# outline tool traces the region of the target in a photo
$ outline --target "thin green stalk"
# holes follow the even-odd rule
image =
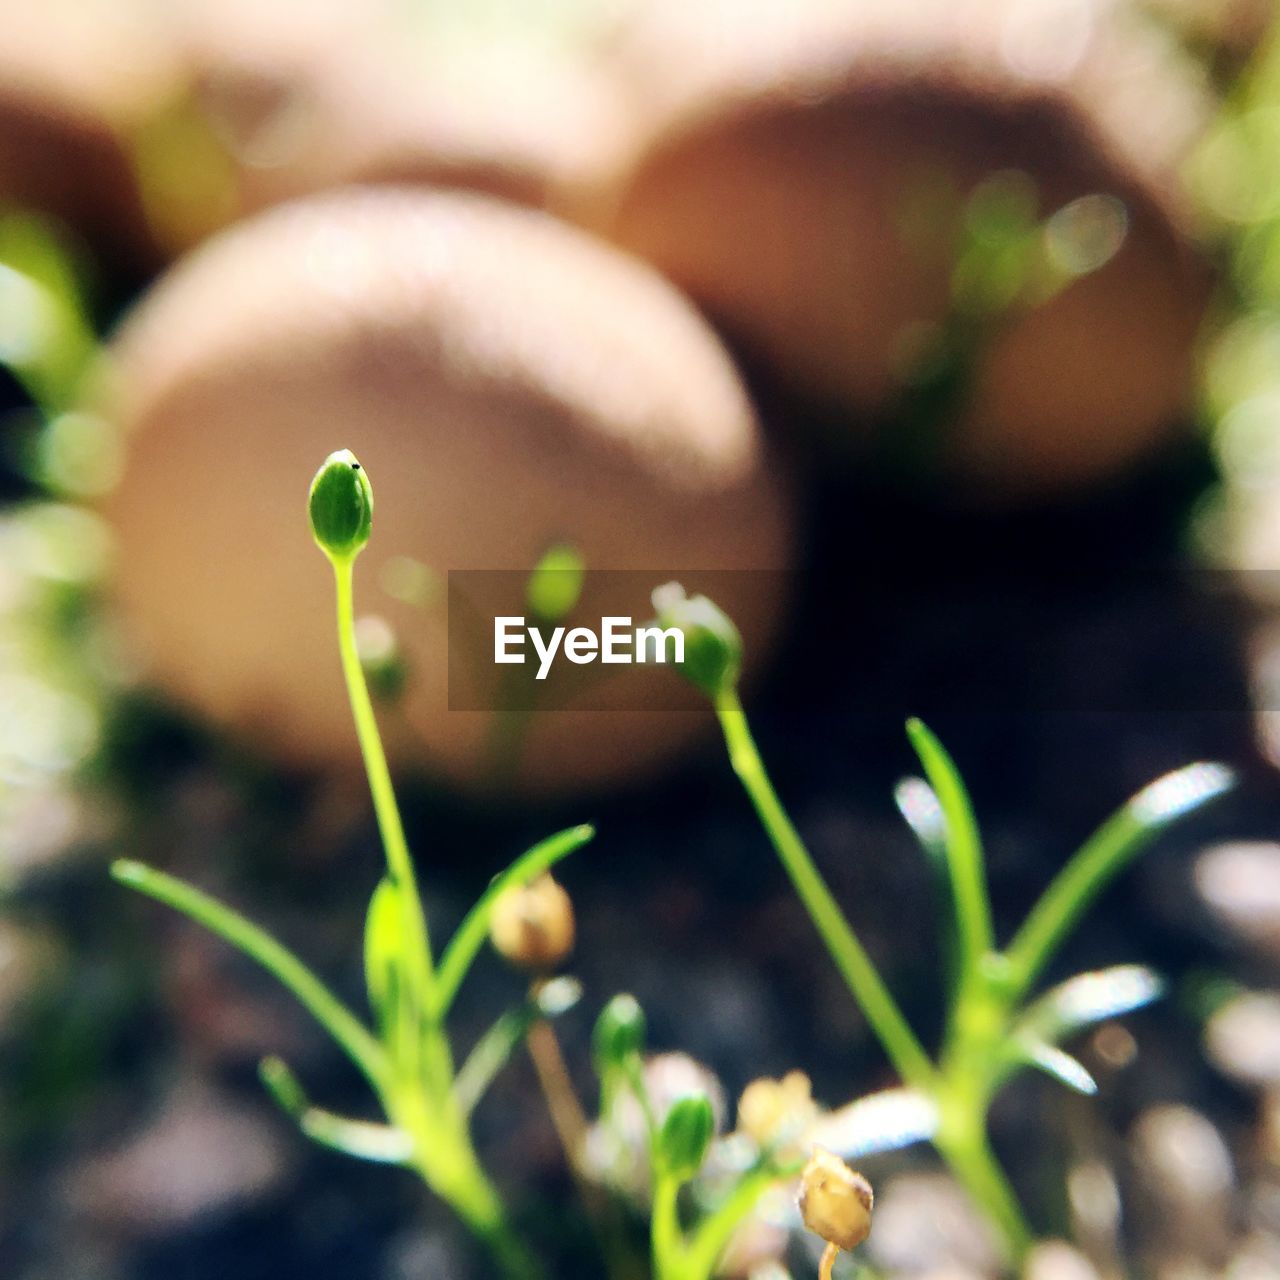
[[[171,876],[132,860],[119,860],[112,864],[111,873],[117,881],[181,912],[257,962],[288,989],[348,1055],[381,1097],[388,1086],[388,1063],[382,1046],[315,974],[289,950],[243,916],[199,890]]]
[[[651,1222],[651,1237],[654,1275],[656,1280],[685,1280],[685,1244],[679,1222],[678,1208],[679,1180],[661,1171],[655,1173]]]
[[[360,747],[365,766],[376,816],[392,880],[402,891],[401,898],[412,930],[425,990],[429,991],[434,984],[429,935],[416,883],[416,878],[362,666],[359,658],[355,634],[353,594],[354,558],[332,556],[335,577],[337,623],[341,662]]]
[[[945,826],[945,845],[963,974],[976,975],[983,958],[995,945],[981,839],[969,797],[953,761],[940,742],[919,719],[911,719],[907,724],[908,736],[920,760],[943,813]]]
[[[754,741],[736,690],[730,687],[716,693],[714,703],[724,734],[732,766],[745,788],[784,867],[834,961],[887,1054],[904,1081],[923,1090],[930,1090],[937,1075],[934,1067],[832,895],[775,792]]]
[[[411,857],[355,639],[353,592],[354,555],[329,555],[335,574],[338,638],[343,671],[391,881],[395,884],[405,927],[404,949],[411,967],[409,977],[415,993],[412,1009],[406,1010],[415,1046],[402,1056],[390,1103],[397,1123],[413,1136],[418,1170],[428,1186],[449,1203],[486,1246],[508,1280],[534,1280],[541,1274],[534,1260],[508,1227],[500,1198],[477,1160],[463,1111],[456,1096],[452,1052],[444,1027],[427,924]]]
[[[785,1176],[776,1169],[764,1168],[747,1173],[724,1202],[695,1228],[687,1253],[687,1274],[690,1280],[710,1280],[717,1264],[742,1221],[751,1213],[767,1190]]]
[[[956,1135],[947,1136],[944,1129],[935,1140],[935,1145],[960,1183],[999,1230],[1010,1262],[1019,1269],[1034,1240],[1034,1236],[1026,1222],[1016,1196],[990,1147],[985,1130],[985,1115],[981,1115],[975,1124],[967,1120]]]

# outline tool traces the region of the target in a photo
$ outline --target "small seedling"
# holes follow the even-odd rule
[[[695,1087],[661,1104],[653,1095],[644,1063],[645,1017],[633,997],[619,994],[600,1013],[593,1035],[593,1057],[601,1088],[599,1129],[616,1130],[629,1100],[639,1110],[644,1168],[649,1181],[651,1263],[654,1280],[710,1280],[732,1239],[770,1190],[799,1176],[805,1159],[790,1130],[788,1106],[763,1106],[762,1086],[784,1082],[757,1082],[755,1106],[739,1104],[739,1134],[717,1139],[715,1113],[708,1095]],[[754,1109],[762,1124],[749,1134],[744,1127],[744,1117]],[[682,1213],[682,1201],[695,1204],[696,1213]],[[711,1165],[716,1166],[714,1179],[705,1177]],[[618,1140],[621,1149],[630,1146],[625,1137]],[[768,1110],[773,1123],[763,1123]],[[813,1116],[805,1110],[805,1126]]]
[[[1059,1046],[1067,1034],[1143,1005],[1161,993],[1160,980],[1147,969],[1131,965],[1077,977],[1029,1002],[1033,988],[1067,937],[1104,888],[1171,824],[1229,789],[1233,775],[1222,765],[1199,763],[1167,775],[1140,792],[1094,834],[1051,882],[1009,944],[1000,949],[995,942],[981,839],[967,792],[951,757],[924,724],[914,719],[906,728],[927,780],[910,779],[898,789],[898,805],[939,873],[947,907],[943,928],[945,953],[949,959],[946,1029],[935,1061],[915,1034],[828,887],[774,789],[752,735],[737,689],[742,647],[735,627],[712,602],[669,583],[653,593],[660,625],[685,629],[687,653],[698,657],[683,673],[710,698],[721,725],[731,763],[806,910],[873,1032],[907,1088],[886,1099],[895,1122],[884,1127],[894,1143],[929,1139],[1000,1234],[1010,1263],[1021,1263],[1033,1239],[1023,1212],[988,1142],[987,1116],[996,1091],[1022,1067],[1037,1067],[1079,1093],[1097,1089],[1085,1068]],[[846,1124],[862,1123],[870,1098],[849,1108]]]
[[[457,1070],[445,1022],[459,989],[490,932],[495,910],[511,902],[511,892],[540,881],[552,866],[593,838],[590,826],[572,827],[536,845],[496,878],[467,915],[437,960],[433,952],[421,898],[358,652],[353,609],[354,563],[372,533],[373,495],[368,475],[349,451],[332,454],[318,472],[310,490],[309,514],[314,538],[334,568],[339,646],[344,675],[386,858],[386,872],[372,896],[367,915],[364,963],[372,1026],[346,1007],[297,957],[248,920],[189,885],[131,860],[113,866],[116,879],[188,915],[258,962],[291,991],[366,1077],[385,1115],[385,1125],[346,1118],[312,1105],[291,1070],[276,1057],[262,1063],[262,1079],[272,1096],[312,1140],[354,1156],[413,1168],[489,1248],[504,1275],[525,1280],[540,1275],[540,1269],[511,1230],[497,1192],[478,1159],[470,1137],[469,1116],[491,1081],[533,1027],[574,1004],[577,985],[564,979],[537,984],[525,1005],[504,1015]]]

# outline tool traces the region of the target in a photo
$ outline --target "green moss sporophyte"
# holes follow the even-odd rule
[[[680,583],[668,582],[652,592],[652,602],[660,627],[677,629],[684,634],[684,659],[678,663],[680,674],[712,698],[736,687],[742,661],[742,640],[736,626],[720,608],[704,595],[687,595]]]
[[[360,552],[369,540],[372,525],[373,495],[368,475],[350,449],[341,449],[330,454],[318,470],[310,487],[308,509],[311,528],[316,543],[331,560],[351,560]]]

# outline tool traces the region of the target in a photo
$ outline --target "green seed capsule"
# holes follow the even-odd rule
[[[742,642],[737,628],[724,612],[707,597],[700,595],[688,596],[680,584],[672,582],[656,588],[652,595],[652,601],[660,627],[680,629],[684,636],[684,656],[679,668],[683,676],[702,691],[712,697],[731,688],[736,684],[741,664]]]
[[[658,1142],[658,1151],[661,1164],[667,1173],[683,1181],[693,1177],[703,1164],[715,1130],[714,1113],[709,1099],[703,1094],[692,1094],[676,1100],[662,1125]]]
[[[368,541],[371,530],[373,506],[372,490],[367,474],[353,454],[345,449],[330,454],[318,471],[311,485],[309,499],[309,515],[313,535],[317,544],[332,560],[353,559]]]
[[[602,1077],[611,1071],[621,1068],[643,1050],[646,1036],[646,1022],[644,1014],[637,1001],[630,994],[620,994],[612,999],[605,1007],[596,1022],[592,1038],[593,1056],[597,1072]]]

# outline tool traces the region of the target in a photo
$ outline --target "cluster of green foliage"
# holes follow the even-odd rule
[[[1170,823],[1226,790],[1232,778],[1220,765],[1196,764],[1149,786],[1102,826],[1055,878],[1006,947],[995,942],[981,841],[965,786],[945,749],[920,721],[907,726],[925,776],[901,784],[898,802],[936,872],[942,898],[948,1017],[940,1050],[932,1057],[909,1024],[823,879],[769,779],[738,696],[742,641],[732,622],[712,602],[671,583],[653,592],[658,622],[684,633],[683,675],[710,699],[723,728],[730,762],[830,956],[903,1082],[897,1096],[915,1120],[886,1126],[857,1102],[848,1108],[836,1144],[861,1154],[913,1140],[930,1140],[1000,1234],[1011,1266],[1023,1258],[1033,1235],[987,1140],[987,1114],[997,1090],[1022,1067],[1036,1067],[1081,1093],[1095,1089],[1086,1069],[1060,1047],[1079,1028],[1139,1006],[1160,993],[1156,975],[1135,966],[1080,976],[1033,1000],[1032,992],[1057,950],[1102,889]],[[348,1008],[297,957],[243,917],[192,887],[131,860],[114,865],[116,879],[189,915],[261,964],[292,992],[362,1072],[386,1115],[385,1125],[350,1119],[312,1105],[289,1067],[274,1057],[261,1066],[264,1084],[309,1138],[351,1155],[411,1167],[490,1248],[503,1274],[528,1278],[542,1273],[512,1230],[497,1190],[476,1155],[468,1122],[490,1081],[534,1028],[573,1005],[579,993],[570,979],[534,983],[526,1003],[503,1016],[457,1068],[446,1021],[503,894],[534,881],[593,837],[590,826],[570,828],[536,845],[495,878],[436,957],[355,640],[353,568],[372,531],[373,495],[368,476],[353,455],[343,450],[328,457],[311,486],[312,533],[334,568],[341,661],[386,857],[386,870],[368,906],[364,968],[372,1025]],[[650,1236],[655,1280],[709,1280],[733,1234],[768,1190],[797,1176],[804,1156],[791,1146],[763,1144],[732,1169],[691,1220],[683,1190],[700,1176],[716,1141],[712,1101],[699,1091],[657,1108],[643,1073],[644,1018],[634,999],[619,995],[601,1013],[593,1039],[603,1124],[627,1095],[640,1110],[651,1197]],[[568,1151],[576,1173],[589,1179],[580,1151]]]

